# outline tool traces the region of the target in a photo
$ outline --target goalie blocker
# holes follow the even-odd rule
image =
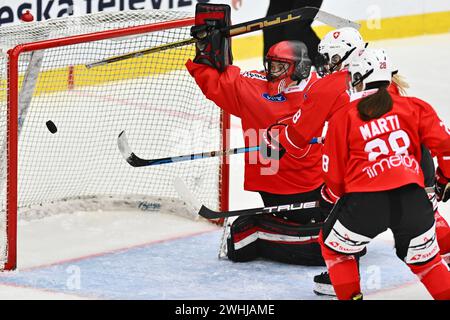
[[[324,220],[328,215],[328,210],[319,207],[312,209],[288,212],[279,212],[275,214],[264,214],[238,217],[232,224],[227,239],[226,253],[229,260],[236,262],[247,262],[259,258],[285,263],[309,266],[324,266],[325,264],[321,254],[318,236]],[[320,188],[311,192],[289,195],[276,195],[260,192],[265,206],[270,206],[286,204],[297,202],[316,201],[320,199]]]
[[[229,65],[232,64],[231,41],[231,37],[225,37],[220,31],[220,29],[231,25],[230,5],[218,4],[211,4],[199,3],[196,5],[195,24],[191,29],[191,36],[197,40],[196,45],[196,55],[194,59],[194,63],[199,63],[207,65],[222,71]]]

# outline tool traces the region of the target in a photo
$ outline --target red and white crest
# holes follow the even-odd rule
[[[337,248],[339,245],[340,244],[334,241],[331,242],[328,243],[328,244],[335,248]]]
[[[333,33],[333,37],[336,39],[339,37],[341,32],[338,31]]]

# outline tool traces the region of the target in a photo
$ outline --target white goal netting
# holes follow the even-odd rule
[[[19,59],[19,88],[8,84],[8,50],[19,44],[78,36],[112,30],[189,18],[189,13],[156,10],[96,14],[79,17],[73,17],[0,28],[0,45],[2,52],[0,59],[0,129],[2,133],[0,140],[0,171],[2,183],[0,202],[2,234],[0,249],[0,258],[9,245],[5,230],[8,223],[6,211],[9,190],[6,185],[6,177],[10,175],[6,154],[8,147],[7,115],[10,108],[7,97],[13,89],[19,92],[18,110],[19,114],[17,200],[19,217],[25,218],[78,210],[92,210],[128,206],[148,210],[183,211],[183,206],[172,184],[174,177],[181,177],[201,201],[211,207],[218,209],[220,205],[221,159],[215,158],[149,167],[133,168],[124,160],[117,147],[117,135],[125,129],[131,148],[141,158],[159,158],[222,149],[222,121],[220,109],[205,98],[184,67],[186,60],[193,57],[194,46],[186,46],[90,69],[84,65],[105,58],[189,38],[189,26],[166,29],[162,26],[160,31],[87,42],[22,53]],[[45,124],[50,120],[56,125],[57,133],[51,133]]]

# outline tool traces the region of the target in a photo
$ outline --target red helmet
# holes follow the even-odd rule
[[[265,68],[267,75],[267,79],[271,82],[289,77],[291,80],[298,81],[308,78],[310,73],[312,63],[308,56],[308,51],[306,46],[303,42],[290,40],[292,41],[282,41],[272,46],[267,53],[265,60]],[[285,66],[281,68],[274,68],[273,62],[277,62]]]

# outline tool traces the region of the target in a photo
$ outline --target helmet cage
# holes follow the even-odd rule
[[[354,58],[350,64],[348,70],[351,76],[350,85],[354,87],[362,83],[363,85],[363,90],[368,89],[367,85],[371,83],[388,82],[392,82],[392,67],[389,58],[383,49],[363,49],[358,52],[358,56]]]
[[[340,56],[336,54],[337,55],[332,56],[329,64],[329,69],[331,73],[337,71],[339,66],[342,65],[343,62],[348,59],[351,54],[357,49],[357,47],[353,47],[353,48],[349,50],[341,57]],[[335,59],[333,58],[338,57]],[[334,62],[332,61],[335,60]]]
[[[352,55],[356,49],[361,49],[367,47],[367,43],[364,43],[357,29],[347,28],[348,27],[330,31],[320,42],[318,48],[319,53],[327,63],[327,68],[330,74],[331,73],[347,67],[350,62]]]
[[[269,56],[265,59],[264,64],[267,80],[272,82],[278,79],[282,79],[284,78],[292,75],[295,63],[294,61],[290,60],[277,58],[273,58]],[[272,68],[272,63],[275,62],[283,64],[283,66],[281,70],[273,71]],[[276,75],[273,74],[276,73]]]
[[[355,87],[359,84],[364,82],[364,80],[368,78],[374,71],[374,69],[370,69],[368,72],[363,75],[362,75],[358,72],[353,75],[352,76],[352,81],[351,83],[352,87]]]

